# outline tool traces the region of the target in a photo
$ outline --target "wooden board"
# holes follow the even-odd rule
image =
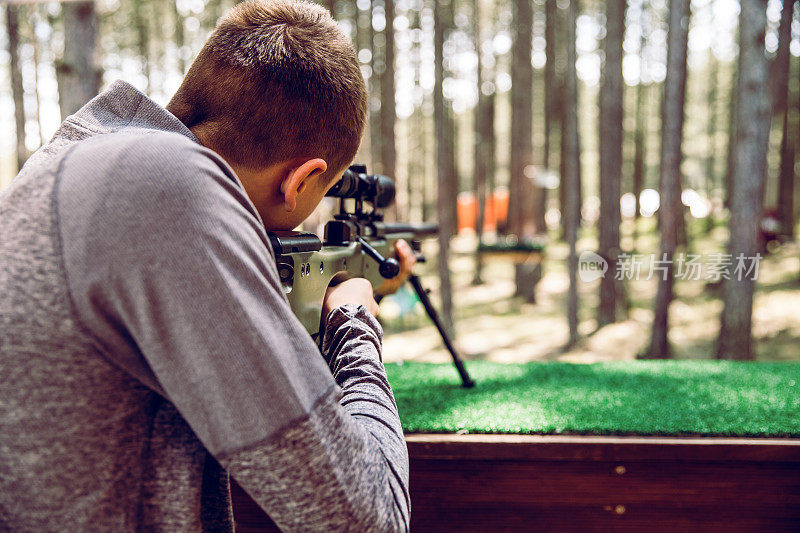
[[[500,260],[518,263],[524,263],[530,261],[534,263],[538,263],[542,262],[543,256],[541,252],[533,251],[524,251],[516,250],[502,251],[490,250],[488,251],[479,251],[480,254],[484,260]]]
[[[411,464],[412,523],[414,531],[738,531],[800,531],[800,440],[776,439],[663,438],[469,435],[408,435]]]
[[[800,531],[800,439],[760,439],[489,435],[407,435],[411,469],[412,531]],[[238,532],[272,531],[267,519],[239,487],[232,491]]]

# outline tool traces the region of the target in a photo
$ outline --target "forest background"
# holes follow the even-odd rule
[[[448,326],[466,357],[511,361],[547,359],[582,361],[660,357],[800,360],[800,254],[794,233],[800,202],[795,158],[800,140],[800,16],[793,0],[608,0],[358,0],[322,1],[353,40],[371,96],[369,125],[356,161],[396,179],[399,193],[389,218],[439,222],[440,238],[424,248],[431,260],[421,267]],[[234,4],[227,0],[99,0],[95,2],[20,2],[3,5],[0,34],[0,190],[9,183],[28,156],[51,137],[61,120],[115,79],[124,79],[164,106],[219,17]],[[387,359],[445,360],[436,336],[411,292],[403,291],[382,303]],[[306,225],[316,231],[332,209],[326,203]],[[598,260],[607,267],[605,277],[594,278],[585,269]],[[544,245],[544,253],[501,253],[521,246],[532,250]],[[742,259],[759,268],[741,275]]]

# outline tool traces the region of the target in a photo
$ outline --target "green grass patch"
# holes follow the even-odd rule
[[[516,364],[470,361],[466,365],[477,386],[472,389],[462,389],[453,365],[420,363],[386,364],[387,372],[395,394],[405,432],[441,432],[632,435],[690,435],[800,437],[800,363],[769,363],[685,360],[681,361],[649,361],[578,364],[551,362]]]

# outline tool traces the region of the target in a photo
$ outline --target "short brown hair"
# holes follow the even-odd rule
[[[202,125],[210,145],[230,162],[250,168],[262,168],[291,158],[305,156],[324,157],[328,164],[327,177],[332,178],[351,162],[359,146],[366,118],[367,92],[352,44],[324,7],[307,1],[281,0],[247,0],[233,8],[219,23],[193,63],[167,109],[189,127]]]

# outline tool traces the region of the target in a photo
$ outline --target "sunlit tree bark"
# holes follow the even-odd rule
[[[620,252],[620,205],[622,168],[623,116],[623,81],[622,72],[623,44],[626,0],[607,0],[606,7],[605,62],[600,93],[600,129],[599,133],[600,151],[600,190],[599,253],[608,263],[608,272],[600,281],[600,299],[597,317],[599,327],[615,322],[617,317],[617,307],[621,303],[622,293],[618,291],[615,276],[617,258]]]
[[[37,125],[39,136],[39,146],[43,145],[45,141],[41,110],[39,68],[41,64],[41,44],[38,36],[36,32],[36,26],[39,22],[41,17],[41,12],[38,5],[36,8],[35,17],[32,21],[30,29],[30,41],[32,45],[33,53],[34,89],[34,99],[35,103],[34,118]]]
[[[396,140],[395,136],[396,116],[395,85],[395,42],[393,22],[395,17],[394,0],[384,0],[386,25],[384,31],[385,42],[383,57],[384,70],[381,75],[380,82],[381,105],[380,112],[381,138],[381,163],[380,172],[397,180],[396,167]],[[405,207],[398,205],[396,201],[392,211],[395,216]]]
[[[416,208],[425,220],[425,197],[424,193],[425,181],[425,162],[427,158],[426,148],[425,125],[426,121],[420,106],[416,106],[409,120],[406,139],[408,154],[407,161],[408,169],[407,190],[408,212]],[[420,87],[421,62],[420,57],[420,42],[414,42],[410,51],[412,65],[414,73],[414,88]],[[412,4],[406,14],[410,21],[410,30],[414,32],[420,28],[420,14],[415,5]]]
[[[576,66],[576,23],[578,12],[578,0],[569,0],[569,5],[565,36],[567,52],[566,56],[567,66],[565,74],[565,82],[562,133],[562,186],[565,190],[564,218],[565,234],[569,247],[568,265],[569,285],[567,305],[567,314],[569,330],[568,346],[573,346],[578,340],[578,312],[577,273],[578,261],[576,247],[578,230],[580,223],[580,190],[581,186],[580,169],[580,145],[578,125],[578,92]]]
[[[641,33],[639,57],[640,61],[640,73],[638,83],[636,87],[636,127],[634,137],[633,192],[635,199],[635,209],[634,218],[638,220],[640,213],[640,196],[644,186],[646,157],[648,121],[649,111],[646,100],[648,92],[648,86],[645,82],[645,74],[647,67],[647,42],[649,15],[646,4],[642,3],[640,23]]]
[[[14,107],[14,112],[16,131],[16,150],[17,170],[21,169],[28,155],[25,143],[25,125],[24,92],[19,53],[19,5],[7,4],[6,9],[6,19],[11,76],[11,84]]]
[[[444,70],[443,52],[444,48],[446,14],[442,12],[448,8],[437,1],[434,5],[434,52],[435,60],[434,111],[438,186],[437,195],[437,204],[439,219],[439,250],[438,267],[440,280],[441,318],[446,331],[452,336],[453,332],[452,286],[449,267],[450,239],[455,232],[455,221],[451,204],[455,201],[456,195],[454,172],[451,162],[453,157],[452,150],[453,143],[450,137],[453,131],[449,124],[449,115],[446,109],[443,92]]]
[[[149,22],[150,18],[146,10],[144,0],[133,0],[133,11],[134,23],[137,35],[137,48],[143,71],[147,83],[145,93],[151,95],[154,89],[152,85],[152,64],[150,54],[150,33]]]
[[[662,270],[658,270],[658,287],[656,296],[651,341],[648,353],[643,357],[654,358],[667,358],[671,356],[668,340],[668,310],[673,297],[674,273],[673,261],[678,242],[679,219],[682,215],[681,194],[681,170],[686,76],[687,43],[690,9],[689,0],[670,0],[667,67],[662,106],[662,140],[661,153],[659,226],[661,237],[657,260]]]
[[[482,257],[479,251],[483,236],[483,228],[485,216],[487,161],[486,155],[487,129],[486,116],[485,112],[488,86],[483,85],[488,82],[484,62],[481,16],[482,18],[481,0],[472,0],[473,14],[473,36],[477,60],[478,103],[475,109],[474,132],[474,180],[473,187],[475,199],[477,205],[475,227],[478,240],[478,249],[475,255],[475,269],[472,282],[475,286],[482,283]],[[493,129],[490,123],[488,129]]]
[[[185,45],[185,29],[183,17],[178,8],[178,1],[171,1],[174,29],[174,36],[175,44],[178,50],[177,58],[177,66],[182,76],[186,71],[187,63],[183,55]]]
[[[782,138],[780,152],[780,161],[776,204],[785,235],[791,238],[794,233],[793,199],[795,175],[794,171],[795,153],[792,131],[790,127],[788,99],[789,89],[791,26],[793,15],[794,0],[784,0],[779,30],[779,43],[777,53],[773,65],[773,74],[769,77],[772,81],[773,107],[773,117],[782,120]]]
[[[741,76],[738,68],[734,70],[728,103],[728,115],[729,119],[728,130],[728,138],[726,170],[724,182],[725,186],[725,192],[724,205],[730,209],[734,185],[733,180],[735,169],[736,160],[737,118],[739,95],[741,91]],[[741,40],[741,28],[738,29],[739,40]]]
[[[733,179],[733,191],[731,199],[730,237],[728,250],[733,262],[730,279],[723,284],[723,307],[717,353],[718,358],[743,359],[753,359],[752,338],[752,312],[755,281],[751,275],[740,276],[735,269],[739,260],[753,261],[759,251],[758,233],[763,199],[771,106],[769,90],[769,62],[764,51],[764,36],[766,24],[766,5],[759,0],[741,0],[739,74],[741,82],[738,102],[736,156]]]
[[[511,97],[509,180],[509,196],[508,225],[509,233],[516,235],[521,240],[531,237],[545,228],[537,228],[535,221],[538,217],[535,211],[539,203],[539,192],[535,190],[531,176],[526,175],[526,168],[533,163],[532,131],[533,95],[532,39],[533,17],[533,3],[528,0],[514,0],[514,35],[512,51],[511,78],[512,76]],[[516,295],[522,296],[528,302],[535,302],[535,276],[539,265],[533,262],[515,263],[515,275]]]
[[[717,186],[716,170],[717,154],[717,103],[719,68],[719,62],[715,57],[713,52],[709,52],[709,69],[706,105],[709,114],[709,118],[706,131],[708,149],[705,160],[705,168],[706,190],[707,196],[711,199],[712,193]],[[706,227],[709,231],[713,226],[713,218],[710,214],[706,220]]]
[[[553,130],[560,116],[557,105],[559,93],[556,83],[556,32],[557,2],[550,1],[545,3],[546,18],[545,27],[545,48],[546,62],[544,75],[545,79],[544,140],[543,167],[548,170],[552,164],[551,157],[551,140],[554,135]]]
[[[368,23],[366,48],[370,53],[370,59],[369,64],[371,73],[368,81],[369,97],[369,132],[371,160],[373,171],[382,167],[381,110],[380,89],[383,70],[382,57],[379,63],[375,43],[375,37],[374,18],[375,4],[371,1],[367,13]]]
[[[64,25],[64,50],[62,59],[57,65],[57,71],[59,98],[62,119],[74,113],[98,93],[100,89],[102,74],[95,61],[98,22],[94,2],[67,2],[61,5]]]
[[[512,5],[514,10],[514,34],[512,52],[511,77],[511,112],[510,127],[509,194],[508,228],[509,232],[521,238],[532,233],[532,213],[534,200],[529,180],[524,174],[525,167],[532,163],[532,86],[533,82],[532,49],[533,3],[529,0],[514,0]]]

